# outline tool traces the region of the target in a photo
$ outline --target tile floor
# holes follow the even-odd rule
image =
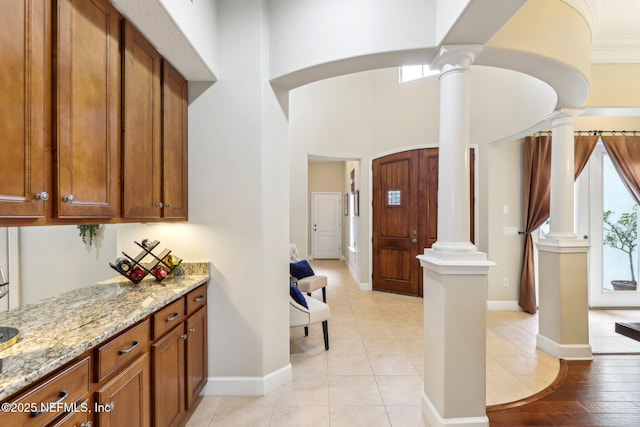
[[[320,324],[312,326],[306,338],[302,328],[291,329],[290,358],[293,369],[293,381],[263,397],[236,397],[204,396],[183,423],[187,426],[257,427],[262,426],[286,427],[319,426],[344,427],[365,426],[421,426],[421,398],[423,386],[423,320],[422,299],[384,293],[359,291],[345,264],[339,261],[315,260],[312,264],[316,273],[328,275],[327,299],[332,311],[329,324],[330,350],[325,352]],[[557,376],[559,360],[535,348],[537,317],[520,312],[489,312],[487,316],[487,405],[519,400],[543,389]],[[640,311],[618,310],[591,311],[590,317],[593,352],[640,352],[640,343],[614,334],[613,321],[640,319]]]

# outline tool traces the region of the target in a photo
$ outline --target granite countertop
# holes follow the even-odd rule
[[[17,328],[19,332],[19,339],[16,344],[0,352],[0,402],[118,333],[209,280],[209,263],[187,263],[183,262],[171,275],[159,283],[152,278],[146,278],[137,285],[122,277],[117,277],[15,309],[0,313],[0,326]]]

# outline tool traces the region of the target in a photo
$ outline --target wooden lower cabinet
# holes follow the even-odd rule
[[[208,374],[207,339],[207,307],[205,305],[188,318],[186,322],[187,333],[185,361],[186,369],[186,409],[189,409],[207,382]]]
[[[185,412],[184,360],[186,336],[183,325],[178,325],[152,346],[153,368],[154,379],[153,384],[154,416],[154,425],[166,427],[178,425]]]
[[[120,373],[97,390],[95,394],[95,400],[93,409],[95,418],[99,427],[117,427],[121,426],[136,427],[151,426],[150,397],[150,362],[148,353],[144,353]]]
[[[192,314],[183,324],[177,326],[152,345],[153,366],[154,374],[153,386],[154,416],[154,426],[173,426],[178,425],[184,415],[185,411],[189,409],[206,383],[208,375],[207,340],[207,309],[205,305]]]
[[[40,408],[42,403],[52,405],[50,410],[39,413],[0,411],[0,427],[48,426],[53,427],[121,427],[169,427],[179,425],[206,383],[208,377],[207,362],[207,312],[205,284],[181,298],[170,303],[126,330],[93,348],[64,368],[5,402],[17,405],[33,404]],[[172,324],[172,329],[164,329],[158,325]],[[183,319],[174,325],[174,317]],[[159,331],[150,339],[152,330]]]

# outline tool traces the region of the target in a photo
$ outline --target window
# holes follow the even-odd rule
[[[432,76],[439,74],[439,70],[431,70],[428,65],[411,65],[409,66],[401,66],[399,69],[399,82],[402,83],[411,81]]]
[[[603,153],[603,201],[602,205],[603,219],[603,280],[602,287],[604,291],[636,290],[637,266],[637,253],[636,249],[638,241],[637,218],[637,206],[618,175],[608,155]]]

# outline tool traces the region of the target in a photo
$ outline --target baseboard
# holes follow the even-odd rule
[[[364,291],[372,291],[372,285],[369,283],[363,283],[359,282],[356,272],[353,270],[353,266],[347,261],[347,263],[348,269],[352,277],[356,283],[359,290]]]
[[[487,301],[487,311],[522,311],[517,300],[509,301],[496,300],[492,301]]]
[[[211,396],[263,396],[292,380],[292,365],[289,364],[263,377],[210,377],[201,394]]]
[[[359,283],[358,281],[358,289],[362,291],[372,291],[372,285],[369,283]]]
[[[536,337],[536,343],[538,348],[555,357],[567,360],[592,360],[592,350],[590,344],[561,344],[539,333]]]
[[[422,413],[424,424],[434,427],[464,426],[465,427],[489,427],[489,420],[486,415],[478,417],[456,418],[447,418],[449,419],[442,418],[432,403],[427,395],[423,391],[422,398]]]

